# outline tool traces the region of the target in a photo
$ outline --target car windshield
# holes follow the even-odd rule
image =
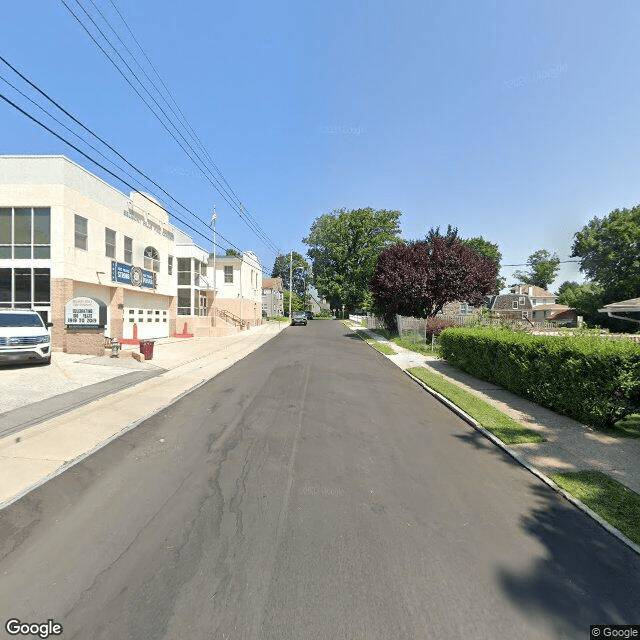
[[[306,317],[306,314],[303,312],[294,312],[293,315],[295,317]]]
[[[42,321],[39,315],[35,314],[20,314],[16,313],[0,312],[0,327],[43,327]]]

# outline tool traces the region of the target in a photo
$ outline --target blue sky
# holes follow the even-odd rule
[[[457,226],[462,237],[480,236],[499,245],[505,264],[524,263],[529,255],[542,247],[569,259],[573,234],[595,216],[640,203],[640,39],[640,3],[572,1],[464,2],[319,0],[225,3],[195,0],[178,5],[160,0],[115,0],[121,12],[211,156],[243,204],[281,251],[307,251],[302,241],[315,217],[334,209],[367,207],[401,210],[403,237],[422,238],[431,226]],[[220,232],[242,250],[254,249],[269,272],[276,255],[257,239],[172,139],[59,0],[36,0],[4,5],[0,54],[110,143],[174,197],[206,221],[215,203]],[[2,102],[0,106],[0,154],[64,154],[103,178],[99,169]],[[83,7],[98,19],[98,6],[148,71],[153,74],[108,0],[82,0]],[[0,80],[0,92],[41,117],[33,107]],[[581,279],[575,264],[564,264],[553,289],[566,279]],[[206,235],[211,231],[178,208],[167,207]],[[16,77],[0,62],[0,75],[16,84]],[[126,193],[128,189],[109,176],[105,179]],[[81,16],[77,0],[65,0]],[[512,267],[501,271],[511,283]],[[209,248],[202,236],[194,236],[198,243]]]

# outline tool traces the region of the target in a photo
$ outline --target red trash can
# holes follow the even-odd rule
[[[153,358],[154,341],[150,340],[140,340],[140,353],[144,354],[145,361],[150,360]]]

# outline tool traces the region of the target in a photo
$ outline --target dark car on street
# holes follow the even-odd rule
[[[291,325],[307,325],[307,317],[304,311],[292,312]]]
[[[314,317],[314,315],[312,311],[305,311],[305,314],[308,320],[312,320]]]

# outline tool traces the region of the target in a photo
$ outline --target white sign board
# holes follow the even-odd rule
[[[102,305],[91,298],[85,297],[79,297],[71,300],[65,305],[65,324],[79,326],[96,326],[105,325],[106,305]],[[101,315],[101,308],[104,310]]]

